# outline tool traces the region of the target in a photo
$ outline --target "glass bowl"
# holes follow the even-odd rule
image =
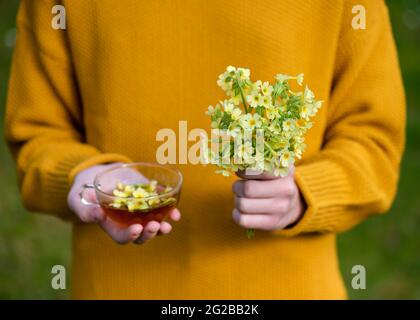
[[[163,221],[169,212],[176,207],[179,201],[183,179],[181,172],[177,169],[167,165],[162,165],[154,163],[145,163],[137,162],[131,163],[117,164],[96,175],[93,184],[84,184],[80,194],[81,201],[84,205],[93,206],[100,206],[108,217],[117,223],[128,226],[134,224],[146,225],[150,221]],[[128,196],[122,196],[114,191],[119,187],[129,185],[135,188],[135,185],[143,185],[153,180],[157,182],[156,190],[158,194],[139,198],[132,195]],[[97,202],[92,202],[84,196],[86,189],[95,189],[96,197]]]

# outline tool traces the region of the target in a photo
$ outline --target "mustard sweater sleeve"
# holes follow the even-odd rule
[[[74,217],[67,207],[66,197],[69,190],[72,176],[85,167],[98,163],[121,161],[126,161],[126,157],[116,154],[103,154],[97,149],[84,142],[81,103],[66,41],[66,31],[52,29],[51,24],[53,1],[37,1],[25,0],[21,2],[17,20],[18,35],[13,60],[7,98],[5,136],[17,164],[19,184],[24,205],[29,210],[54,214],[64,218]]]
[[[296,181],[309,207],[300,222],[291,228],[280,231],[281,234],[290,236],[305,232],[339,232],[350,228],[372,214],[387,212],[394,198],[398,181],[400,164],[405,140],[405,101],[398,61],[387,11],[383,1],[365,1],[368,18],[366,30],[353,30],[351,26],[351,16],[345,15],[343,23],[344,28],[337,52],[335,74],[333,81],[328,114],[328,122],[322,150],[314,156],[307,159],[296,168]],[[344,10],[351,14],[351,5]]]

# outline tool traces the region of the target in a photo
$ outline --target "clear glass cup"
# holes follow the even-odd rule
[[[137,162],[133,163],[118,164],[103,171],[96,175],[93,184],[84,184],[80,194],[81,201],[84,205],[91,206],[100,206],[108,217],[117,223],[128,226],[132,224],[140,224],[144,226],[150,221],[163,221],[169,212],[176,207],[179,201],[183,179],[181,172],[177,169],[167,165],[162,165],[154,163],[145,163]],[[170,191],[164,191],[155,196],[146,197],[140,200],[150,203],[154,203],[147,208],[129,211],[127,208],[115,208],[112,204],[120,197],[116,197],[113,193],[119,183],[126,185],[130,185],[148,182],[155,179],[158,183],[157,188],[162,188],[171,187]],[[86,189],[95,189],[97,202],[93,202],[89,200],[84,196]],[[124,197],[124,200],[136,200],[134,196]]]

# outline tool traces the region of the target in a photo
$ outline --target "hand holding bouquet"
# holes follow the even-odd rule
[[[216,105],[208,108],[207,115],[211,116],[212,140],[212,147],[208,153],[210,162],[219,167],[218,172],[226,176],[233,172],[246,180],[238,180],[233,186],[236,207],[233,212],[233,218],[240,225],[247,228],[248,237],[252,237],[255,228],[267,230],[281,229],[296,222],[304,212],[305,204],[298,188],[294,180],[293,171],[295,159],[301,157],[305,148],[304,135],[312,125],[311,120],[323,103],[316,100],[312,91],[307,86],[302,92],[293,92],[289,84],[289,80],[295,80],[300,87],[303,83],[303,74],[292,76],[277,74],[275,84],[260,81],[252,82],[250,78],[250,70],[229,66],[225,72],[219,76],[218,84],[229,97]]]

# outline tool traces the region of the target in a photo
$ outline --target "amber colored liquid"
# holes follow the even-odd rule
[[[127,210],[123,209],[117,209],[104,205],[101,206],[107,216],[108,217],[119,224],[128,226],[134,224],[140,224],[144,227],[148,222],[153,221],[161,222],[175,206],[175,204],[171,204],[166,206],[160,207],[146,211],[139,211],[131,212]]]

